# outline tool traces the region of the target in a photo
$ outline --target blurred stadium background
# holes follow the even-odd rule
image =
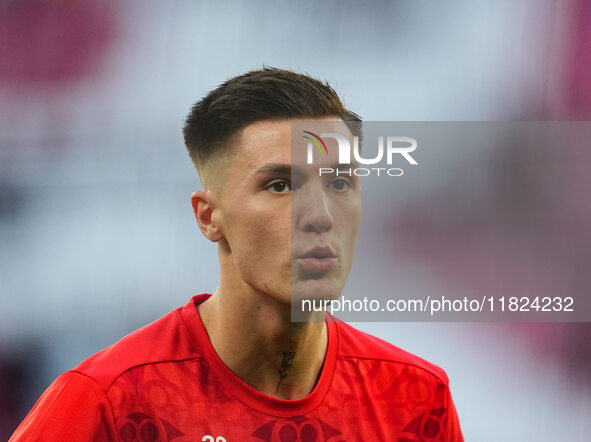
[[[195,293],[215,290],[218,275],[216,248],[201,237],[192,215],[188,196],[200,183],[184,149],[180,128],[191,104],[228,77],[267,65],[301,71],[329,81],[343,95],[347,106],[368,120],[465,121],[488,120],[590,120],[591,112],[591,2],[585,0],[377,1],[340,0],[287,2],[239,1],[63,1],[3,0],[0,9],[0,439],[6,439],[50,382],[59,374],[138,327],[185,303]],[[447,369],[466,441],[588,441],[591,437],[591,328],[589,324],[363,323],[358,326]],[[406,255],[423,273],[409,274],[405,284],[420,287],[427,278],[442,293],[455,290],[452,274],[470,268],[470,249],[486,253],[487,244],[532,231],[545,242],[541,250],[528,250],[529,264],[551,283],[555,276],[583,295],[591,295],[591,210],[583,189],[591,188],[589,153],[566,151],[561,163],[560,192],[550,192],[543,178],[523,165],[522,152],[506,151],[476,155],[493,177],[491,207],[515,215],[506,229],[494,229],[470,212],[470,189],[447,177],[458,174],[452,163],[441,162],[440,174],[408,197],[408,210],[392,213],[383,229],[397,225],[396,236]],[[471,216],[473,241],[467,249],[453,240],[465,227],[466,216]],[[420,232],[428,232],[432,249],[413,249],[410,245]],[[484,285],[496,274],[475,272],[471,284]],[[565,268],[551,274],[544,264],[550,255]],[[425,198],[433,185],[433,195],[455,197],[452,212],[446,198]],[[510,171],[498,167],[499,154],[516,167]],[[492,255],[491,268],[502,269],[503,255]],[[446,214],[444,228],[428,217],[432,214]],[[556,152],[541,159],[541,168],[557,160]],[[555,215],[538,219],[536,213]]]

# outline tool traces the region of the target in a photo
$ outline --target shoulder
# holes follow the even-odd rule
[[[380,361],[399,365],[403,365],[417,369],[425,375],[434,377],[443,384],[448,385],[449,381],[446,373],[442,368],[423,359],[384,340],[357,329],[346,323],[337,321],[336,323],[339,335],[339,357],[350,359],[358,359]]]
[[[57,378],[42,395],[12,436],[10,441],[82,440],[113,440],[117,437],[111,408],[104,392],[92,379],[79,373],[67,372]]]
[[[120,375],[133,368],[148,364],[186,360],[197,356],[194,346],[181,316],[181,308],[177,308],[154,322],[139,329],[126,336],[117,342],[88,358],[70,372],[81,374],[93,380],[106,392],[111,385]]]

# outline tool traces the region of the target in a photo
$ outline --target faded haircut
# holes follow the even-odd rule
[[[192,161],[203,179],[203,169],[212,158],[226,150],[233,139],[242,129],[250,124],[260,121],[294,119],[309,119],[329,117],[335,117],[344,121],[354,134],[359,132],[361,121],[358,115],[346,109],[341,99],[330,85],[305,74],[269,67],[247,73],[230,79],[209,93],[192,107],[187,117],[183,131],[185,143]]]

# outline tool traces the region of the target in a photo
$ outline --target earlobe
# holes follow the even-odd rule
[[[191,203],[199,228],[206,238],[213,242],[217,242],[223,239],[224,237],[222,233],[221,228],[214,219],[213,213],[215,209],[212,203],[212,194],[208,191],[195,191],[191,196]]]

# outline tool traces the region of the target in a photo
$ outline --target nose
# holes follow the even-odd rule
[[[294,215],[296,216],[297,224],[299,230],[311,233],[321,233],[330,230],[334,221],[330,206],[330,199],[327,194],[322,183],[309,183],[298,190],[297,195],[293,202]]]

